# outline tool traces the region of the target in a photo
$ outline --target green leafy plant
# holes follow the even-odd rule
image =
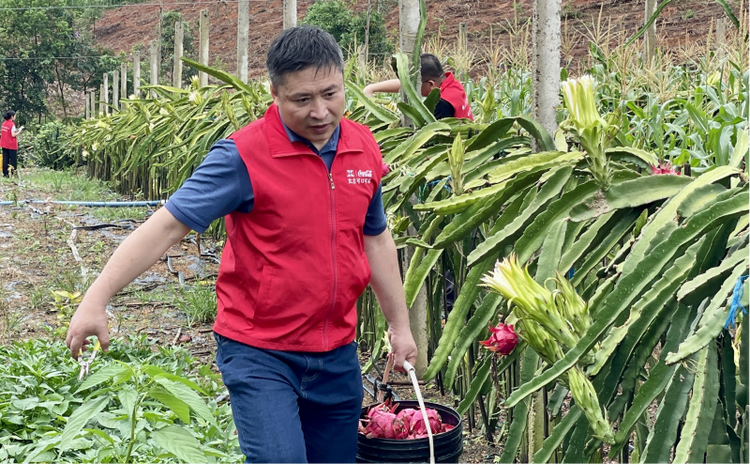
[[[356,55],[358,46],[364,46],[367,23],[367,12],[354,13],[347,2],[343,0],[329,0],[325,1],[317,1],[310,6],[302,23],[316,25],[330,33],[337,41],[347,56]],[[368,59],[378,62],[383,62],[395,50],[388,37],[384,18],[376,11],[370,11],[369,26]]]
[[[0,367],[0,459],[4,461],[107,462],[174,462],[174,458],[184,462],[236,462],[241,460],[228,404],[218,404],[213,400],[220,386],[209,370],[201,369],[205,376],[188,374],[194,361],[184,349],[161,347],[155,354],[147,337],[135,337],[128,339],[114,339],[109,352],[98,357],[91,367],[91,375],[81,382],[77,381],[79,369],[62,342],[50,343],[40,339],[0,347],[0,355],[8,361]]]

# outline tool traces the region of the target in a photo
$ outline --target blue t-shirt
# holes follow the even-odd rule
[[[254,195],[248,171],[233,140],[223,138],[213,146],[203,161],[191,176],[169,199],[165,206],[170,213],[181,222],[199,233],[203,233],[215,219],[222,217],[234,211],[248,213],[253,209]],[[363,231],[365,235],[375,236],[383,232],[387,226],[380,184],[367,210]],[[299,141],[303,142],[322,158],[329,171],[335,155],[340,133],[340,125],[334,132],[331,138],[321,150],[317,150],[311,143],[290,130],[283,125],[291,142]]]

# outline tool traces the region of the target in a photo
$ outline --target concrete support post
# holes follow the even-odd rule
[[[716,29],[715,52],[715,56],[718,58],[720,67],[724,65],[723,61],[725,56],[726,41],[725,21],[721,18],[716,19]]]
[[[99,91],[98,108],[98,116],[101,118],[104,114],[104,97],[105,93],[103,84],[101,84],[100,87]]]
[[[109,94],[108,77],[109,77],[108,73],[103,73],[102,96],[102,101],[104,108],[104,114],[109,116]]]
[[[237,44],[237,74],[239,79],[244,83],[248,83],[248,53],[249,31],[249,23],[250,19],[249,10],[249,0],[238,0],[238,21]]]
[[[209,46],[209,9],[205,9],[200,11],[199,40],[199,63],[208,66]],[[204,87],[208,85],[208,74],[204,72],[199,72],[199,86]]]
[[[425,285],[419,292],[414,303],[409,309],[409,318],[411,331],[418,349],[418,355],[414,365],[416,372],[419,377],[423,376],[427,369],[428,360],[427,355],[428,348],[427,317],[427,295]],[[414,53],[419,54],[420,50],[416,48],[416,37],[420,23],[420,0],[399,0],[399,40],[400,48],[409,58],[411,64]],[[404,274],[415,248],[409,247],[405,252]],[[405,118],[401,124],[407,125],[412,123]],[[417,201],[416,196],[409,199],[414,205]],[[420,81],[419,69],[417,69],[417,81]],[[402,89],[402,99],[407,100]]]
[[[150,48],[150,85],[155,86],[159,84],[159,40],[152,40]],[[152,90],[151,93],[152,98],[156,98],[157,96],[156,92]]]
[[[399,49],[409,56],[410,61],[414,52],[419,53],[419,50],[414,50],[416,41],[416,35],[418,31],[420,20],[420,11],[419,0],[399,0]]]
[[[114,109],[119,109],[119,94],[120,88],[119,75],[119,71],[115,70],[113,71],[112,88],[112,105]]]
[[[135,51],[133,61],[133,93],[136,98],[140,98],[140,92],[139,92],[141,76],[141,70],[140,63],[141,65],[140,57],[140,53]]]
[[[560,80],[561,42],[561,23],[560,19],[561,7],[561,0],[534,0],[533,7],[533,21],[532,30],[533,48],[532,77],[532,117],[538,121],[552,137],[557,128],[556,117],[556,109],[559,105]]]
[[[650,64],[655,55],[656,45],[656,21],[647,28],[644,38],[644,53],[645,63]],[[644,25],[652,17],[656,10],[657,0],[645,0],[645,14]]]
[[[124,101],[128,98],[127,88],[128,90],[127,81],[127,63],[123,62],[121,65],[120,76],[121,81],[120,92],[121,98],[120,107],[121,111],[125,109],[125,105]]]
[[[466,54],[468,51],[468,31],[467,24],[463,22],[459,24],[459,36],[458,45],[461,53]]]
[[[297,26],[297,0],[283,0],[283,29],[285,30]]]
[[[174,51],[173,78],[173,87],[182,88],[182,76],[183,64],[181,59],[183,54],[184,25],[182,21],[175,22]]]

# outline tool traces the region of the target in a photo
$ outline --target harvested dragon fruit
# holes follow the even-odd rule
[[[411,439],[424,438],[428,436],[421,410],[412,408],[405,408],[396,413],[398,406],[391,401],[386,402],[372,407],[368,410],[367,418],[360,420],[359,431],[368,438]],[[433,435],[451,430],[455,426],[443,423],[437,411],[431,408],[426,408],[426,412]]]

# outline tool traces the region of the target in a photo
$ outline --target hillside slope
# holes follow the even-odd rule
[[[532,15],[532,0],[427,0],[428,17],[427,34],[452,41],[457,36],[460,22],[468,24],[469,46],[481,55],[487,47],[510,46],[509,25],[518,21],[523,22]],[[564,0],[562,14],[568,32],[564,42],[565,59],[579,59],[586,54],[591,36],[605,37],[614,44],[635,33],[644,22],[644,0]],[[657,23],[659,48],[676,49],[689,44],[703,44],[714,35],[716,19],[727,17],[716,0],[675,0],[665,9]],[[208,8],[210,19],[210,64],[232,73],[236,71],[237,2],[200,0],[190,3],[180,0],[163,0],[164,11],[179,11],[194,28],[197,38],[197,26],[200,10]],[[100,44],[113,51],[129,54],[137,44],[147,45],[156,35],[159,13],[159,4],[136,4],[106,11],[103,17],[95,23],[95,34]],[[249,67],[250,76],[259,76],[265,72],[265,52],[273,37],[282,30],[282,0],[251,0],[250,48]],[[373,8],[379,5],[386,19],[389,33],[395,38],[398,28],[397,0],[377,0],[372,2]],[[298,17],[302,19],[313,0],[298,0]],[[741,8],[747,11],[747,3],[742,4],[739,0],[728,0],[730,5],[739,18]],[[353,0],[355,10],[366,10],[367,0]]]

